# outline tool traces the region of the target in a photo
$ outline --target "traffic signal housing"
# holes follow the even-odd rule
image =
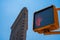
[[[54,33],[54,32],[50,32],[53,30],[55,30],[59,28],[58,15],[58,10],[60,10],[60,8],[56,8],[53,4],[52,6],[50,6],[41,10],[35,12],[34,15],[33,26],[33,30],[36,32],[40,33],[41,35],[41,33],[48,34],[54,34]],[[55,31],[55,33],[55,34],[57,33]],[[59,33],[60,35],[60,32],[58,32]]]

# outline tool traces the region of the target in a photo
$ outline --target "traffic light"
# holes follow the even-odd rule
[[[55,34],[53,32],[50,32],[50,31],[55,30],[59,28],[59,22],[58,22],[58,10],[60,10],[60,8],[57,8],[53,5],[48,7],[41,10],[40,10],[34,13],[34,20],[33,20],[33,29],[35,32],[38,32],[38,33],[50,34],[51,33],[51,34]],[[60,32],[58,32],[60,34]],[[55,32],[55,33],[57,33]],[[50,33],[49,32],[50,32]]]

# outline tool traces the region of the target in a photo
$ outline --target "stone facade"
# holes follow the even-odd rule
[[[26,34],[28,27],[28,11],[26,7],[24,7],[21,11],[17,18],[13,24],[11,28],[11,31],[10,40],[26,40]]]

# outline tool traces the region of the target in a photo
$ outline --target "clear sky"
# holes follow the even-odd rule
[[[60,0],[0,0],[0,40],[9,40],[10,36],[11,29],[10,29],[13,23],[17,17],[19,13],[23,7],[27,7],[28,11],[28,29],[27,33],[26,37],[27,35],[26,39],[29,40],[60,40],[60,35],[47,35],[39,34],[33,31],[33,16],[34,12],[42,9],[47,7],[51,5],[54,5],[58,8],[60,8]],[[58,11],[59,22],[60,24],[60,11]]]

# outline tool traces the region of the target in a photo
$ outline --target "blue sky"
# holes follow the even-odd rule
[[[10,29],[13,23],[17,17],[19,13],[23,7],[27,7],[28,11],[28,28],[27,33],[26,37],[27,35],[26,39],[29,40],[60,40],[60,35],[47,35],[39,34],[33,31],[33,16],[34,12],[40,10],[49,6],[53,4],[54,5],[58,8],[60,8],[60,0],[0,0],[0,40],[9,40],[10,36],[11,29]],[[59,22],[60,24],[60,11],[58,11]]]

